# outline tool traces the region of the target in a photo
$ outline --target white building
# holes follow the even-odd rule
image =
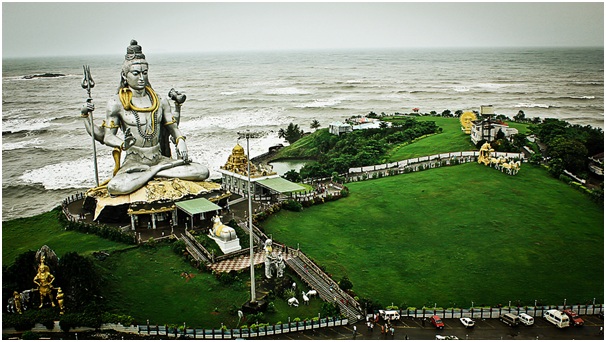
[[[471,141],[475,144],[483,140],[490,142],[495,141],[499,131],[502,131],[506,138],[510,139],[512,135],[517,134],[518,130],[510,127],[505,123],[501,121],[497,121],[492,118],[495,116],[493,105],[481,106],[480,113],[483,119],[474,121],[472,121],[471,134]]]
[[[329,131],[330,133],[338,136],[339,135],[343,133],[348,133],[353,131],[353,129],[351,125],[343,123],[339,121],[337,121],[329,124]]]

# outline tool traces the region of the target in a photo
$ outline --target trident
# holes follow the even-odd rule
[[[90,69],[88,65],[83,65],[84,73],[84,77],[82,81],[82,88],[87,90],[88,97],[86,102],[90,103],[92,100],[91,94],[91,90],[95,84],[90,73]],[[93,148],[93,153],[94,167],[95,177],[97,188],[99,185],[99,181],[97,165],[96,147],[94,133],[94,128],[93,115],[92,111],[89,113],[91,129],[91,133]]]

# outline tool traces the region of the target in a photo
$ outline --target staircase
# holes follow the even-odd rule
[[[208,264],[212,262],[198,246],[198,244],[189,237],[188,234],[181,234],[180,238],[179,239],[185,242],[186,248],[186,249],[195,260],[202,263],[202,262]]]
[[[333,302],[337,304],[343,314],[347,317],[350,324],[354,323],[358,320],[358,316],[361,315],[361,308],[358,302],[339,288],[337,283],[329,277],[303,254],[299,252],[299,255],[293,257],[286,261],[286,262],[310,288],[315,289],[320,297],[327,302]]]

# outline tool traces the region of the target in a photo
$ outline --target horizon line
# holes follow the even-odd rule
[[[314,48],[262,49],[245,49],[239,50],[235,49],[213,50],[170,51],[148,51],[147,54],[160,55],[206,54],[236,54],[259,53],[294,53],[317,52],[356,51],[393,51],[416,50],[462,50],[466,49],[487,50],[529,49],[604,49],[604,46],[595,45],[577,46],[528,46],[523,45],[519,46],[425,46],[403,47],[351,47],[329,48]],[[108,56],[112,56],[116,53],[68,54],[29,55],[25,54],[21,55],[18,54],[5,56],[3,53],[2,59],[35,58],[79,57]]]

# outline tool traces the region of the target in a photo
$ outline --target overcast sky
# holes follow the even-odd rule
[[[386,2],[382,3],[342,2],[327,3],[323,2],[207,3],[109,2],[105,3],[51,2],[36,3],[2,2],[2,57],[87,55],[124,53],[130,39],[137,39],[146,53],[163,52],[196,52],[365,48],[468,47],[501,47],[604,46],[604,4],[600,2],[580,3],[576,2],[562,3],[476,2],[456,3],[450,2],[434,3]]]

